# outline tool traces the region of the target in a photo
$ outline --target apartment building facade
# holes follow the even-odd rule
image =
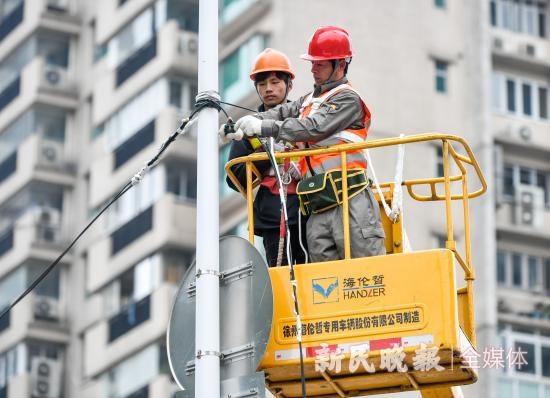
[[[350,81],[364,96],[373,113],[372,138],[433,131],[454,133],[465,137],[475,151],[491,187],[488,195],[472,202],[474,262],[477,267],[478,344],[481,348],[479,383],[464,390],[469,396],[550,398],[550,326],[547,293],[550,289],[550,182],[549,65],[548,1],[512,0],[461,1],[437,0],[348,1],[345,6],[328,1],[224,0],[220,2],[220,92],[226,101],[254,108],[259,100],[247,73],[254,58],[266,45],[288,53],[297,75],[290,98],[295,99],[312,89],[308,63],[299,59],[315,26],[332,23],[348,28],[356,54],[349,70]],[[0,0],[0,307],[4,306],[56,257],[86,223],[129,181],[192,108],[197,90],[198,0]],[[101,217],[50,276],[0,324],[0,397],[84,397],[135,398],[168,396],[177,389],[169,374],[164,339],[171,303],[179,281],[192,260],[195,246],[196,146],[194,135],[176,140],[157,167]],[[413,247],[421,249],[445,245],[444,211],[426,217],[423,205],[406,201],[406,227]],[[225,185],[221,174],[221,233],[246,233],[244,200]],[[441,172],[441,152],[435,144],[407,147],[405,177],[429,170],[428,177]],[[488,369],[482,356],[485,347],[503,347],[505,365],[507,349],[521,347],[529,364],[520,368]],[[394,152],[372,153],[379,178],[391,179],[394,171]],[[227,146],[220,148],[221,168],[229,150]],[[464,230],[458,223],[456,231],[459,244]],[[235,118],[244,113],[228,108]]]

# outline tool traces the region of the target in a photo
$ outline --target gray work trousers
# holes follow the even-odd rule
[[[351,253],[352,258],[366,257],[385,254],[384,233],[381,221],[379,207],[370,188],[367,188],[349,200],[349,218]],[[343,207],[339,206],[321,213],[311,214],[307,222],[307,237],[308,249],[311,262],[319,262],[344,259],[344,241],[342,211]]]

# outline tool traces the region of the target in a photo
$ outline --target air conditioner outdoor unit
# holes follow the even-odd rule
[[[35,357],[31,359],[31,376],[32,398],[60,398],[61,372],[61,365],[60,361],[42,357]]]
[[[515,133],[516,137],[517,138],[524,141],[530,141],[532,137],[532,130],[529,126],[525,125],[523,125],[515,129]]]
[[[59,68],[50,65],[46,65],[44,69],[44,77],[47,83],[51,86],[58,86],[62,80],[62,76],[60,71]]]
[[[519,50],[520,54],[530,57],[536,57],[536,47],[535,45],[526,43],[523,43],[519,45]]]
[[[62,157],[63,146],[60,143],[46,140],[42,140],[41,144],[40,155],[40,159],[43,163],[50,164],[54,164],[59,163]]]
[[[59,301],[54,298],[39,296],[35,296],[33,308],[34,315],[36,319],[58,320],[60,317],[60,308]]]
[[[59,210],[54,208],[48,207],[41,207],[36,223],[37,239],[44,242],[54,242],[57,240],[61,223],[61,214]]]
[[[198,50],[198,41],[196,37],[189,36],[187,35],[183,35],[181,39],[181,44],[182,50],[183,52],[187,52],[191,54],[196,54]]]
[[[46,206],[42,206],[44,207],[40,207],[39,216],[39,222],[45,224],[56,226],[56,227],[60,225],[61,219],[61,215],[60,210],[52,207]]]
[[[544,196],[544,192],[542,188],[535,186],[521,184],[516,188],[515,199],[515,224],[520,225],[529,226],[539,228],[543,226]]]

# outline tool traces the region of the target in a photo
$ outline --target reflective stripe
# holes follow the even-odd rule
[[[311,157],[310,162],[314,172],[320,174],[328,171],[341,169],[341,162],[339,154],[335,155],[331,154],[321,157],[317,156]],[[354,168],[359,168],[366,169],[367,163],[363,154],[358,152],[351,153],[348,153],[346,162],[349,169]],[[311,174],[305,158],[300,161],[300,169],[303,176]]]
[[[360,94],[353,88],[348,84],[342,84],[322,94],[318,97],[313,98],[313,93],[310,93],[309,95],[303,103],[300,111],[301,115],[301,118],[306,117],[312,115],[319,109],[321,104],[334,95],[343,90],[350,90],[357,94],[360,98],[363,103],[364,102]],[[306,114],[306,108],[309,108]]]
[[[337,93],[344,90],[351,90],[359,96],[364,113],[364,120],[365,127],[360,129],[347,129],[333,134],[320,141],[310,144],[311,148],[320,147],[326,147],[348,143],[359,143],[365,141],[370,123],[370,112],[360,94],[348,84],[342,84],[324,93],[317,98],[313,98],[313,93],[310,93],[304,101],[300,110],[300,119],[313,115],[322,104]],[[328,171],[341,169],[341,156],[339,152],[333,154],[315,155],[309,157],[311,166],[315,173],[323,173]],[[347,152],[346,162],[348,168],[361,168],[366,169],[367,165],[366,159],[361,150]],[[310,169],[305,157],[299,161],[302,177],[310,173]]]
[[[347,130],[343,130],[315,143],[312,147],[317,146],[321,147],[324,146],[329,146],[346,143],[360,143],[366,141],[366,133],[365,138],[351,131]]]

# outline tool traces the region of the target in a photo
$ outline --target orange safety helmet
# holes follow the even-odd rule
[[[292,70],[288,57],[284,53],[270,48],[266,48],[257,56],[253,67],[250,74],[250,79],[254,81],[254,76],[259,73],[266,72],[282,72],[286,73],[290,75],[291,79],[294,79],[295,76]]]
[[[341,28],[334,26],[324,26],[318,28],[311,37],[308,49],[308,53],[300,56],[303,59],[311,61],[316,61],[342,59],[351,58],[353,55],[348,32]]]

